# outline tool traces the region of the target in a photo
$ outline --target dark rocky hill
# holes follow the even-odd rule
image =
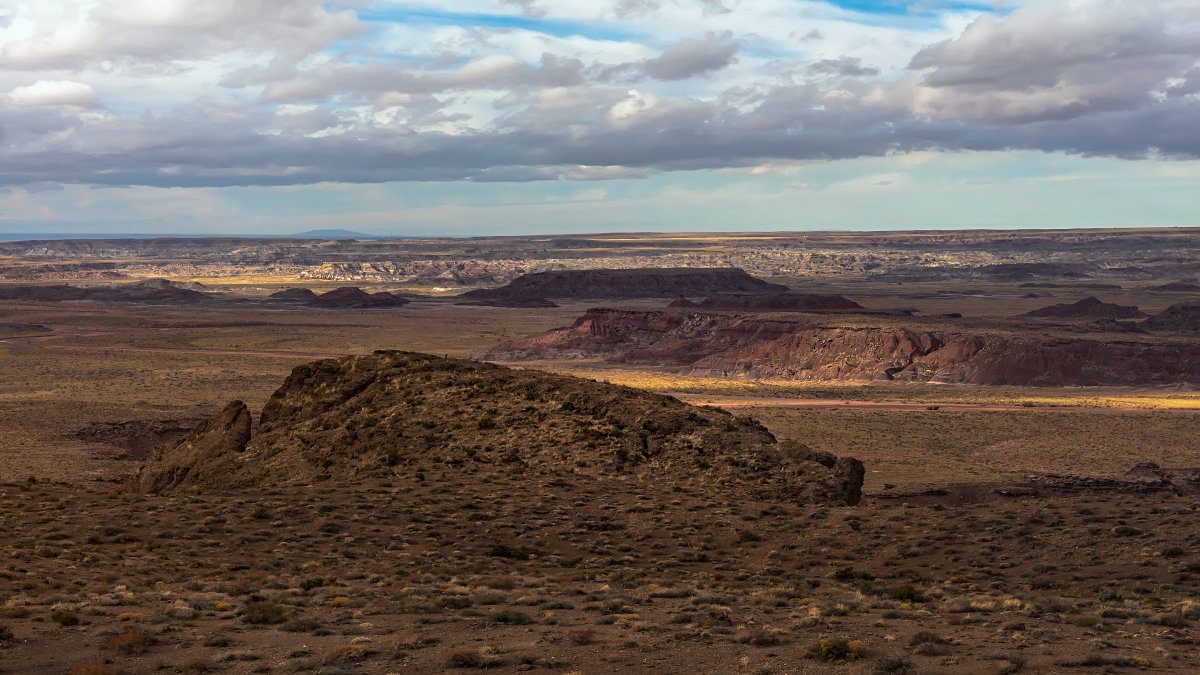
[[[1089,297],[1074,303],[1062,303],[1049,306],[1026,313],[1025,316],[1036,318],[1064,319],[1071,320],[1110,320],[1144,318],[1148,315],[1135,306],[1123,306],[1112,303],[1106,303],[1094,297]]]
[[[308,305],[312,307],[338,309],[358,309],[400,307],[411,302],[406,298],[385,292],[368,293],[356,287],[341,287],[334,290],[315,296],[308,301]]]
[[[459,296],[462,300],[498,303],[521,303],[558,298],[582,298],[609,299],[702,296],[725,292],[748,293],[783,293],[788,287],[763,281],[738,268],[643,268],[639,269],[610,269],[568,270],[526,274],[499,288],[473,290]]]
[[[1142,323],[1143,327],[1150,330],[1184,333],[1200,333],[1200,303],[1182,303],[1172,306]]]
[[[235,401],[179,442],[160,451],[135,480],[143,492],[212,491],[259,486],[296,485],[402,473],[409,476],[457,475],[460,479],[491,472],[555,475],[570,478],[639,480],[652,490],[671,484],[719,485],[774,499],[807,503],[857,503],[864,473],[860,461],[813,451],[795,442],[780,442],[756,421],[713,408],[694,407],[670,397],[574,377],[404,352],[380,352],[367,356],[318,361],[297,367],[264,407],[253,434],[251,414],[242,402]]]

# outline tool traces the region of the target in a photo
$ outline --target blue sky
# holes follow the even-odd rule
[[[164,0],[134,5],[114,0],[13,0],[0,14],[0,232],[260,233],[344,228],[379,234],[475,234],[641,230],[870,229],[1196,225],[1200,169],[1200,4],[1186,0],[1013,0],[1000,3],[770,0],[367,0],[351,3]]]

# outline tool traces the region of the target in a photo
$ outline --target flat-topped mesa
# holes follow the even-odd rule
[[[752,276],[739,268],[641,268],[637,269],[602,269],[553,271],[522,275],[501,288],[472,290],[459,296],[464,301],[523,301],[572,298],[611,299],[704,296],[724,292],[749,293],[782,293],[788,291],[786,286],[770,283]]]
[[[297,367],[264,406],[257,430],[251,436],[249,411],[238,401],[179,441],[160,450],[135,479],[136,490],[152,493],[210,491],[326,482],[332,485],[362,477],[455,475],[457,480],[493,472],[569,478],[638,480],[649,489],[669,490],[670,485],[695,484],[797,503],[856,504],[861,496],[862,462],[811,450],[795,442],[780,442],[756,421],[713,408],[692,406],[671,397],[580,378],[406,352],[377,352],[371,355],[313,362]]]
[[[571,325],[522,339],[501,343],[476,357],[500,362],[574,358],[602,358],[611,363],[672,368],[677,373],[689,376],[811,380],[894,380],[987,385],[1052,386],[1200,384],[1200,344],[1192,340],[1105,341],[1084,339],[1031,337],[1018,334],[972,333],[891,326],[838,325],[831,317],[734,314],[695,310],[640,311],[598,308],[588,311]]]
[[[1144,318],[1148,315],[1135,306],[1123,306],[1112,303],[1106,303],[1094,297],[1089,297],[1074,303],[1062,303],[1049,306],[1026,313],[1026,317],[1077,320],[1110,320]]]

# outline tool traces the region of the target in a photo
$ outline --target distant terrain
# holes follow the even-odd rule
[[[1200,585],[1200,369],[1200,230],[1133,230],[627,235],[380,240],[334,231],[298,238],[51,240],[0,244],[0,672],[93,675],[220,672],[362,673],[431,672],[891,673],[1196,672]]]

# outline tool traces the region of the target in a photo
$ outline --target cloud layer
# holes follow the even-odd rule
[[[1017,4],[1002,12],[933,8],[904,14],[869,14],[805,0],[526,0],[363,2],[236,0],[41,0],[9,2],[0,11],[0,186],[76,185],[206,187],[410,181],[574,181],[648,176],[664,172],[763,166],[783,162],[881,157],[921,151],[1036,151],[1132,158],[1200,158],[1200,5],[1192,0],[1043,0]]]

